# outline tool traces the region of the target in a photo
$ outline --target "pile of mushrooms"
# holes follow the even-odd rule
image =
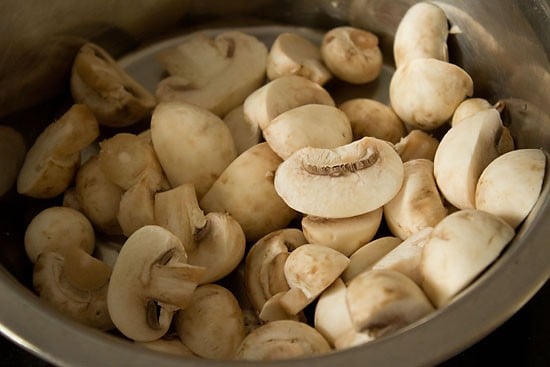
[[[200,32],[188,35],[177,47],[160,51],[158,61],[167,72],[154,93],[143,88],[97,45],[85,44],[75,59],[70,86],[76,104],[40,134],[21,163],[16,159],[8,169],[13,182],[18,168],[17,192],[38,199],[59,199],[59,205],[43,210],[29,222],[25,235],[25,249],[34,266],[34,288],[44,301],[75,320],[101,330],[116,330],[137,345],[191,358],[267,360],[310,356],[360,345],[392,334],[450,303],[498,258],[539,198],[546,167],[546,153],[537,149],[516,149],[500,117],[504,105],[472,97],[474,83],[466,71],[448,61],[447,49],[448,21],[442,9],[430,3],[418,3],[406,13],[397,30],[394,47],[396,69],[390,84],[390,105],[367,98],[349,99],[338,106],[330,93],[331,79],[354,84],[372,83],[381,73],[382,57],[376,35],[354,27],[339,27],[324,33],[320,46],[298,34],[281,33],[272,45],[265,45],[254,36],[237,31],[221,32],[213,39]],[[0,130],[1,149],[23,150],[22,143],[2,137],[11,132]],[[148,129],[136,135],[123,127],[149,120]],[[447,129],[440,141],[431,135],[433,130]],[[104,252],[104,242],[114,243],[115,251]]]

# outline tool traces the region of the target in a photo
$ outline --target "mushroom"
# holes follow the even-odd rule
[[[34,217],[26,228],[24,239],[25,250],[31,262],[35,263],[40,254],[47,251],[54,251],[63,254],[68,248],[79,248],[89,254],[94,251],[95,236],[93,228],[89,220],[80,212],[71,208],[58,206],[54,206],[43,210]]]
[[[170,338],[163,337],[163,338],[151,341],[145,342],[135,342],[135,344],[140,345],[151,350],[169,354],[181,357],[196,357],[190,349],[186,345],[182,343],[180,339],[176,337]]]
[[[27,153],[19,174],[17,182],[17,193],[36,198],[52,198],[62,193],[70,186],[80,161],[79,151],[87,146],[96,139],[99,134],[98,124],[94,116],[88,107],[80,104],[75,104],[58,120],[50,124],[41,133]]]
[[[188,182],[193,183],[198,196],[202,197],[225,169],[238,155],[229,129],[221,119],[207,110],[190,104],[178,102],[170,103],[160,103],[154,110],[151,121],[151,132],[154,149],[172,187]]]
[[[92,43],[86,43],[81,48],[75,58],[72,69],[70,84],[72,96],[76,102],[86,104],[93,112],[100,124],[112,127],[122,127],[131,125],[146,117],[154,107],[156,102],[154,97],[120,67],[117,63],[104,49]]]
[[[373,137],[393,143],[397,143],[406,133],[406,129],[403,123],[391,108],[382,103],[372,99],[364,98],[355,98],[342,103],[339,107],[346,115],[350,121],[353,133],[353,139],[357,140],[367,136]]]
[[[397,237],[385,236],[372,241],[364,245],[356,251],[350,256],[350,262],[348,266],[341,275],[342,280],[347,284],[359,274],[366,271],[371,270],[374,264],[399,245],[403,241]]]
[[[210,111],[218,116],[222,116],[243,102],[247,96],[262,85],[265,77],[267,57],[267,47],[255,37],[236,31],[228,31],[219,34],[213,39],[202,33],[197,32],[190,35],[177,47],[162,51],[158,56],[161,63],[171,75],[159,83],[156,90],[157,98],[162,102],[182,102],[194,104]]]
[[[0,125],[0,197],[1,197],[8,192],[16,181],[21,167],[24,161],[27,149],[23,136],[16,130],[8,126]]]
[[[335,148],[352,142],[353,137],[350,122],[345,114],[336,107],[318,104],[307,104],[309,105],[300,106],[282,113],[272,120],[267,127],[263,129],[263,136],[273,151],[279,155],[283,160],[287,158],[302,147],[329,148]]]
[[[292,208],[305,214],[329,218],[343,218],[355,216],[370,212],[384,205],[396,195],[401,186],[403,178],[403,165],[399,156],[387,142],[374,138],[366,137],[352,143],[333,149],[327,149],[306,147],[299,150],[281,164],[277,170],[274,181],[275,189],[282,199]]]
[[[62,253],[47,250],[39,255],[36,261],[33,274],[33,285],[41,298],[65,315],[85,325],[102,330],[109,330],[114,327],[109,314],[106,301],[107,291],[111,270],[108,265],[94,258],[79,248],[73,247],[67,249]]]
[[[304,216],[301,222],[303,232],[308,242],[322,245],[330,247],[338,251],[347,256],[349,256],[360,247],[371,240],[377,232],[381,222],[383,210],[381,207],[370,212],[357,216],[346,218],[333,219],[311,216]]]
[[[119,208],[117,218],[119,224],[122,230],[123,235],[128,237],[138,229],[146,225],[155,224],[154,213],[154,191],[151,189],[149,181],[145,178],[134,184],[134,185],[124,192],[120,199]]]
[[[262,131],[258,125],[247,120],[244,115],[244,108],[242,104],[229,111],[224,117],[223,120],[229,129],[235,145],[237,155],[241,154],[248,149],[262,141]]]
[[[473,209],[464,209],[449,215],[435,226],[428,240],[424,245],[421,257],[420,269],[422,278],[422,287],[430,299],[438,308],[450,303],[451,299],[467,286],[489,265],[495,260],[514,235],[514,229],[501,219],[489,213]]]
[[[154,225],[149,225],[141,228],[132,234],[123,245],[112,272],[107,294],[107,302],[109,313],[113,322],[120,332],[130,339],[137,341],[150,341],[158,339],[165,335],[171,323],[174,313],[178,310],[187,306],[191,300],[192,295],[202,276],[205,268],[187,264],[185,250],[179,239],[164,228]]]
[[[425,58],[412,60],[397,69],[390,82],[390,96],[391,106],[402,121],[416,128],[427,130],[431,130],[440,126],[450,118],[459,104],[466,98],[473,94],[473,82],[470,76],[462,69],[456,65],[435,59]],[[416,91],[411,94],[411,90]]]
[[[374,339],[387,335],[418,320],[434,311],[434,308],[420,287],[402,273],[390,270],[371,270],[360,274],[352,280],[348,286],[346,297],[352,323],[356,331],[367,334]]]
[[[396,31],[393,46],[393,50],[396,67],[398,68],[406,64],[411,60],[421,58],[432,58],[447,62],[448,56],[447,38],[449,31],[448,22],[445,13],[441,8],[434,4],[426,2],[420,2],[410,7],[400,21]]]
[[[68,207],[78,211],[81,211],[80,204],[79,204],[77,195],[75,187],[70,187],[63,193],[62,206],[64,207]]]
[[[193,184],[187,183],[170,190],[155,194],[154,202],[155,222],[159,225],[167,229],[181,240],[188,256],[188,263],[205,268],[199,283],[202,284],[216,281],[224,277],[236,268],[244,256],[246,242],[244,234],[238,222],[226,213],[209,213],[205,216],[198,204]]]
[[[458,125],[450,129],[443,137],[438,147],[434,160],[434,175],[438,186],[445,199],[458,209],[475,208],[475,189],[480,175],[487,165],[498,156],[496,143],[502,130],[502,124],[499,113],[493,108],[479,112],[464,120]]]
[[[447,211],[437,187],[434,176],[434,165],[432,161],[425,159],[414,159],[404,163],[404,176],[403,183],[400,190],[384,207],[384,217],[390,231],[396,236],[405,239],[426,227],[432,227],[447,215]]]
[[[378,45],[378,37],[372,33],[358,28],[346,26],[333,28],[324,35],[321,46],[321,52],[322,58],[328,68],[336,77],[347,82],[355,84],[361,84],[370,82],[376,79],[380,74],[383,62],[383,56]]]
[[[439,144],[439,141],[422,130],[415,129],[411,131],[403,138],[393,146],[398,153],[403,161],[404,162],[415,159],[427,159],[433,161]]]
[[[243,315],[237,300],[230,291],[223,287],[215,284],[207,284],[197,287],[191,298],[190,302],[186,308],[178,311],[174,321],[176,332],[181,340],[194,354],[204,358],[211,359],[225,360],[234,358],[237,349],[245,336]]]
[[[99,159],[97,155],[87,161],[77,172],[75,187],[79,208],[93,224],[97,229],[107,234],[118,234],[122,233],[117,217],[121,198],[124,192],[120,187],[108,179],[100,168]]]
[[[312,327],[304,323],[291,320],[281,320],[268,323],[256,329],[246,336],[239,347],[236,356],[238,359],[251,360],[264,360],[262,361],[287,359],[301,357],[309,357],[322,354],[327,353],[331,350],[330,346],[321,334]]]
[[[307,39],[297,34],[285,32],[278,35],[271,47],[267,59],[267,75],[270,81],[283,76],[296,75],[304,77],[320,85],[324,84],[333,77],[330,72],[323,63],[319,47]]]
[[[268,144],[264,142],[254,146],[239,156],[229,165],[199,202],[200,207],[206,212],[226,212],[239,222],[249,242],[253,242],[273,231],[284,228],[289,224],[296,214],[278,195],[275,189],[273,181],[274,174],[282,160],[272,151]]]
[[[259,318],[263,323],[281,320],[292,320],[297,321],[306,322],[305,316],[303,312],[300,312],[296,314],[291,314],[282,306],[281,301],[282,297],[286,294],[285,290],[275,294],[265,302],[259,314]]]
[[[483,171],[477,183],[475,194],[475,209],[486,211],[499,217],[515,229],[527,216],[534,206],[540,195],[545,174],[546,162],[546,154],[541,149],[519,149],[500,156],[491,162]]]
[[[249,95],[244,102],[244,115],[247,120],[259,126],[263,131],[273,119],[284,112],[297,107],[308,104],[322,104],[330,106],[336,106],[329,93],[319,85],[303,77],[292,75],[278,78],[266,84]]]
[[[316,298],[338,278],[345,269],[349,263],[349,259],[344,255],[335,250],[324,246],[312,244],[304,244],[291,252],[284,264],[284,274],[290,289],[281,297],[279,301],[281,305],[289,314],[294,315],[301,311]]]

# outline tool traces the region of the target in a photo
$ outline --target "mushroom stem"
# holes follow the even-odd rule
[[[96,290],[104,286],[108,283],[111,273],[110,267],[104,262],[93,257],[80,248],[75,248],[71,247],[64,251],[64,261],[62,267],[62,275],[71,285],[80,290],[85,291],[91,291]]]
[[[167,304],[178,308],[182,308],[186,307],[191,298],[191,296],[199,282],[203,274],[206,269],[203,267],[180,263],[167,264],[169,265],[155,264],[151,267],[150,280],[146,294],[147,297],[162,303],[165,308]]]

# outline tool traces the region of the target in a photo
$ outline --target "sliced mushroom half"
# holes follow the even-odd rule
[[[411,131],[397,143],[394,146],[401,158],[403,162],[415,159],[427,159],[433,161],[439,144],[438,140],[422,130],[415,129]]]
[[[248,120],[244,117],[244,109],[243,105],[240,105],[230,111],[224,116],[223,120],[228,127],[232,135],[236,150],[238,155],[242,154],[244,151],[261,142],[262,138],[262,131],[258,125]]]
[[[305,147],[299,150],[281,164],[276,173],[274,182],[276,191],[280,196],[291,208],[308,215],[330,218],[343,218],[355,216],[376,210],[392,199],[400,189],[403,179],[403,164],[399,156],[389,143],[375,138],[366,137],[358,141],[333,149],[326,149]]]

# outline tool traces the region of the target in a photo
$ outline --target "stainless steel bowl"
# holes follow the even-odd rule
[[[414,0],[310,0],[206,1],[160,0],[149,2],[98,0],[85,2],[51,1],[26,4],[13,0],[4,0],[0,8],[0,122],[18,128],[30,143],[41,128],[62,110],[66,94],[67,75],[75,51],[84,40],[94,40],[118,56],[166,34],[215,20],[211,25],[238,26],[266,24],[286,24],[324,29],[346,23],[366,28],[378,34],[387,60],[391,60],[391,41],[399,20]],[[517,312],[550,277],[550,245],[550,188],[547,171],[542,196],[513,241],[492,267],[481,276],[450,305],[392,335],[362,346],[320,357],[268,363],[262,365],[306,366],[363,365],[392,366],[401,365],[414,366],[435,364],[459,352],[480,339]],[[449,38],[451,59],[469,72],[475,83],[475,94],[493,101],[504,100],[507,106],[505,119],[519,147],[542,148],[550,152],[550,32],[550,4],[544,0],[524,0],[452,1],[436,1],[445,10],[451,23],[462,31]],[[143,349],[115,337],[78,325],[43,304],[29,288],[31,269],[23,251],[22,240],[25,225],[36,210],[51,203],[25,199],[11,192],[0,199],[0,292],[2,299],[0,331],[22,347],[54,364],[72,366],[121,365],[158,366],[237,366],[243,363],[185,360]]]

